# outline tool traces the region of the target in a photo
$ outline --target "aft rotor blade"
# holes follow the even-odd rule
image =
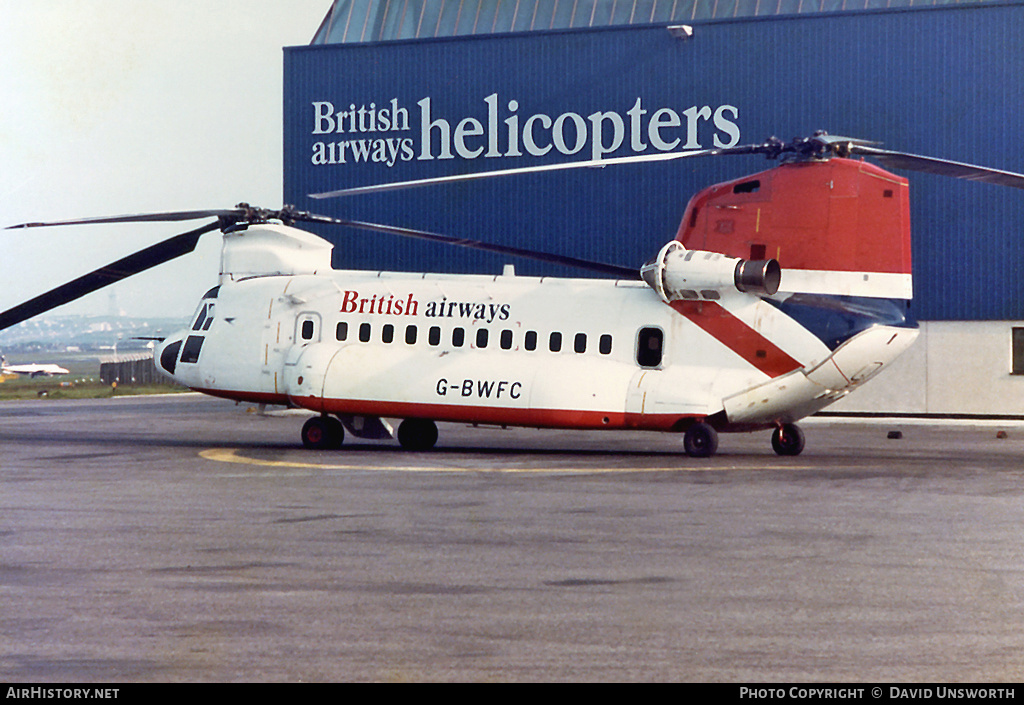
[[[448,183],[454,183],[509,176],[586,168],[601,168],[617,165],[675,160],[695,157],[758,153],[765,145],[752,145],[736,146],[738,147],[706,149],[683,152],[662,152],[624,157],[583,161],[568,162],[500,170],[479,172],[373,185],[343,189],[323,193],[309,194],[310,198],[321,199],[352,196],[415,188]]]
[[[192,252],[203,234],[220,228],[218,220],[197,229],[172,237],[78,278],[8,310],[0,313],[0,330],[7,328],[133,275]]]
[[[587,270],[624,279],[639,279],[639,268],[631,268],[556,254],[443,235],[415,229],[346,219],[342,219],[306,213],[302,213],[300,219],[307,222],[332,224],[420,239],[445,244],[524,258]]]
[[[888,167],[934,174],[1024,189],[1024,174],[1020,174],[976,165],[866,146],[853,143],[850,147],[851,153],[861,154],[875,158]]]
[[[225,218],[239,218],[245,215],[245,210],[237,209],[226,209],[164,212],[160,213],[133,214],[76,219],[60,221],[36,222],[25,223],[9,226],[5,229],[13,229],[88,224],[106,224],[148,222],[174,222],[201,219],[210,217]]]

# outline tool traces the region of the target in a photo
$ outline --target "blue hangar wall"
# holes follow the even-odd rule
[[[819,130],[880,141],[890,148],[1023,172],[1024,4],[1010,4],[694,22],[692,38],[676,38],[664,25],[287,48],[285,52],[284,137],[284,199],[300,208],[329,215],[397,225],[638,267],[675,234],[687,200],[698,188],[770,167],[761,156],[725,157],[535,174],[330,200],[311,200],[307,194],[361,185],[579,160],[758,142],[773,134],[787,140]],[[1004,320],[1024,318],[1024,192],[924,174],[905,173],[911,179],[915,313],[922,320]],[[588,276],[550,265],[350,229],[320,228],[316,230],[335,243],[335,267],[415,271],[499,273],[504,262],[513,261],[518,274]]]

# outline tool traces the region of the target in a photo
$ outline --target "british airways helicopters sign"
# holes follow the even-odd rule
[[[431,96],[421,98],[413,107],[402,104],[397,97],[378,101],[315,100],[310,103],[310,163],[315,166],[369,164],[392,167],[398,162],[485,158],[542,157],[555,152],[565,156],[598,160],[621,150],[638,154],[650,149],[665,152],[681,149],[690,150],[711,146],[728,148],[740,143],[739,109],[732,105],[693,105],[681,110],[663,106],[650,108],[639,95],[625,110],[566,111],[554,116],[540,109],[532,110],[515,98],[507,99],[495,92],[485,96],[476,110],[465,116],[438,111]]]
[[[699,76],[687,75],[665,82],[666,61],[656,70],[645,64],[662,51],[682,48],[664,29],[639,32],[574,32],[294,48],[285,53],[285,201],[305,210],[326,209],[374,222],[387,222],[468,238],[493,240],[528,248],[544,248],[552,236],[574,241],[554,248],[571,255],[638,266],[642,258],[674,233],[688,196],[719,175],[670,168],[630,169],[608,179],[594,173],[478,185],[472,184],[324,204],[307,199],[308,194],[381,183],[476,172],[734,146],[764,130],[746,125],[757,110],[732,90],[708,89]],[[496,272],[511,261],[523,275],[578,275],[569,269],[475,253],[443,251],[415,242],[400,245],[387,235],[317,231],[336,243],[334,266],[450,272]],[[621,54],[641,35],[656,41],[642,61],[624,64]]]

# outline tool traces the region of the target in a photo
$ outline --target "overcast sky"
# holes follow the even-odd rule
[[[268,208],[282,205],[282,47],[308,44],[332,3],[323,0],[0,0],[0,228],[23,222],[151,211],[231,207],[242,200]],[[180,231],[198,227],[199,223],[128,225],[0,231],[0,311]],[[132,316],[189,316],[202,293],[217,283],[220,241],[217,232],[205,235],[196,253],[113,286],[117,307]],[[56,313],[106,313],[114,302],[105,289],[62,308]]]

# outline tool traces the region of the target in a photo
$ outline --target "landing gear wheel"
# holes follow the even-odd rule
[[[344,439],[344,427],[337,418],[326,416],[309,418],[303,426],[301,434],[303,444],[305,448],[315,450],[336,449],[341,447]]]
[[[805,444],[805,438],[801,429],[794,424],[783,424],[773,431],[771,439],[773,449],[779,456],[795,456],[800,454],[804,448]]]
[[[710,457],[716,453],[718,445],[718,434],[712,426],[704,422],[700,422],[687,429],[684,435],[684,449],[689,457]]]
[[[433,421],[425,419],[405,419],[399,426],[397,433],[398,440],[403,449],[413,451],[424,451],[433,448],[438,438],[438,430],[436,425]]]

